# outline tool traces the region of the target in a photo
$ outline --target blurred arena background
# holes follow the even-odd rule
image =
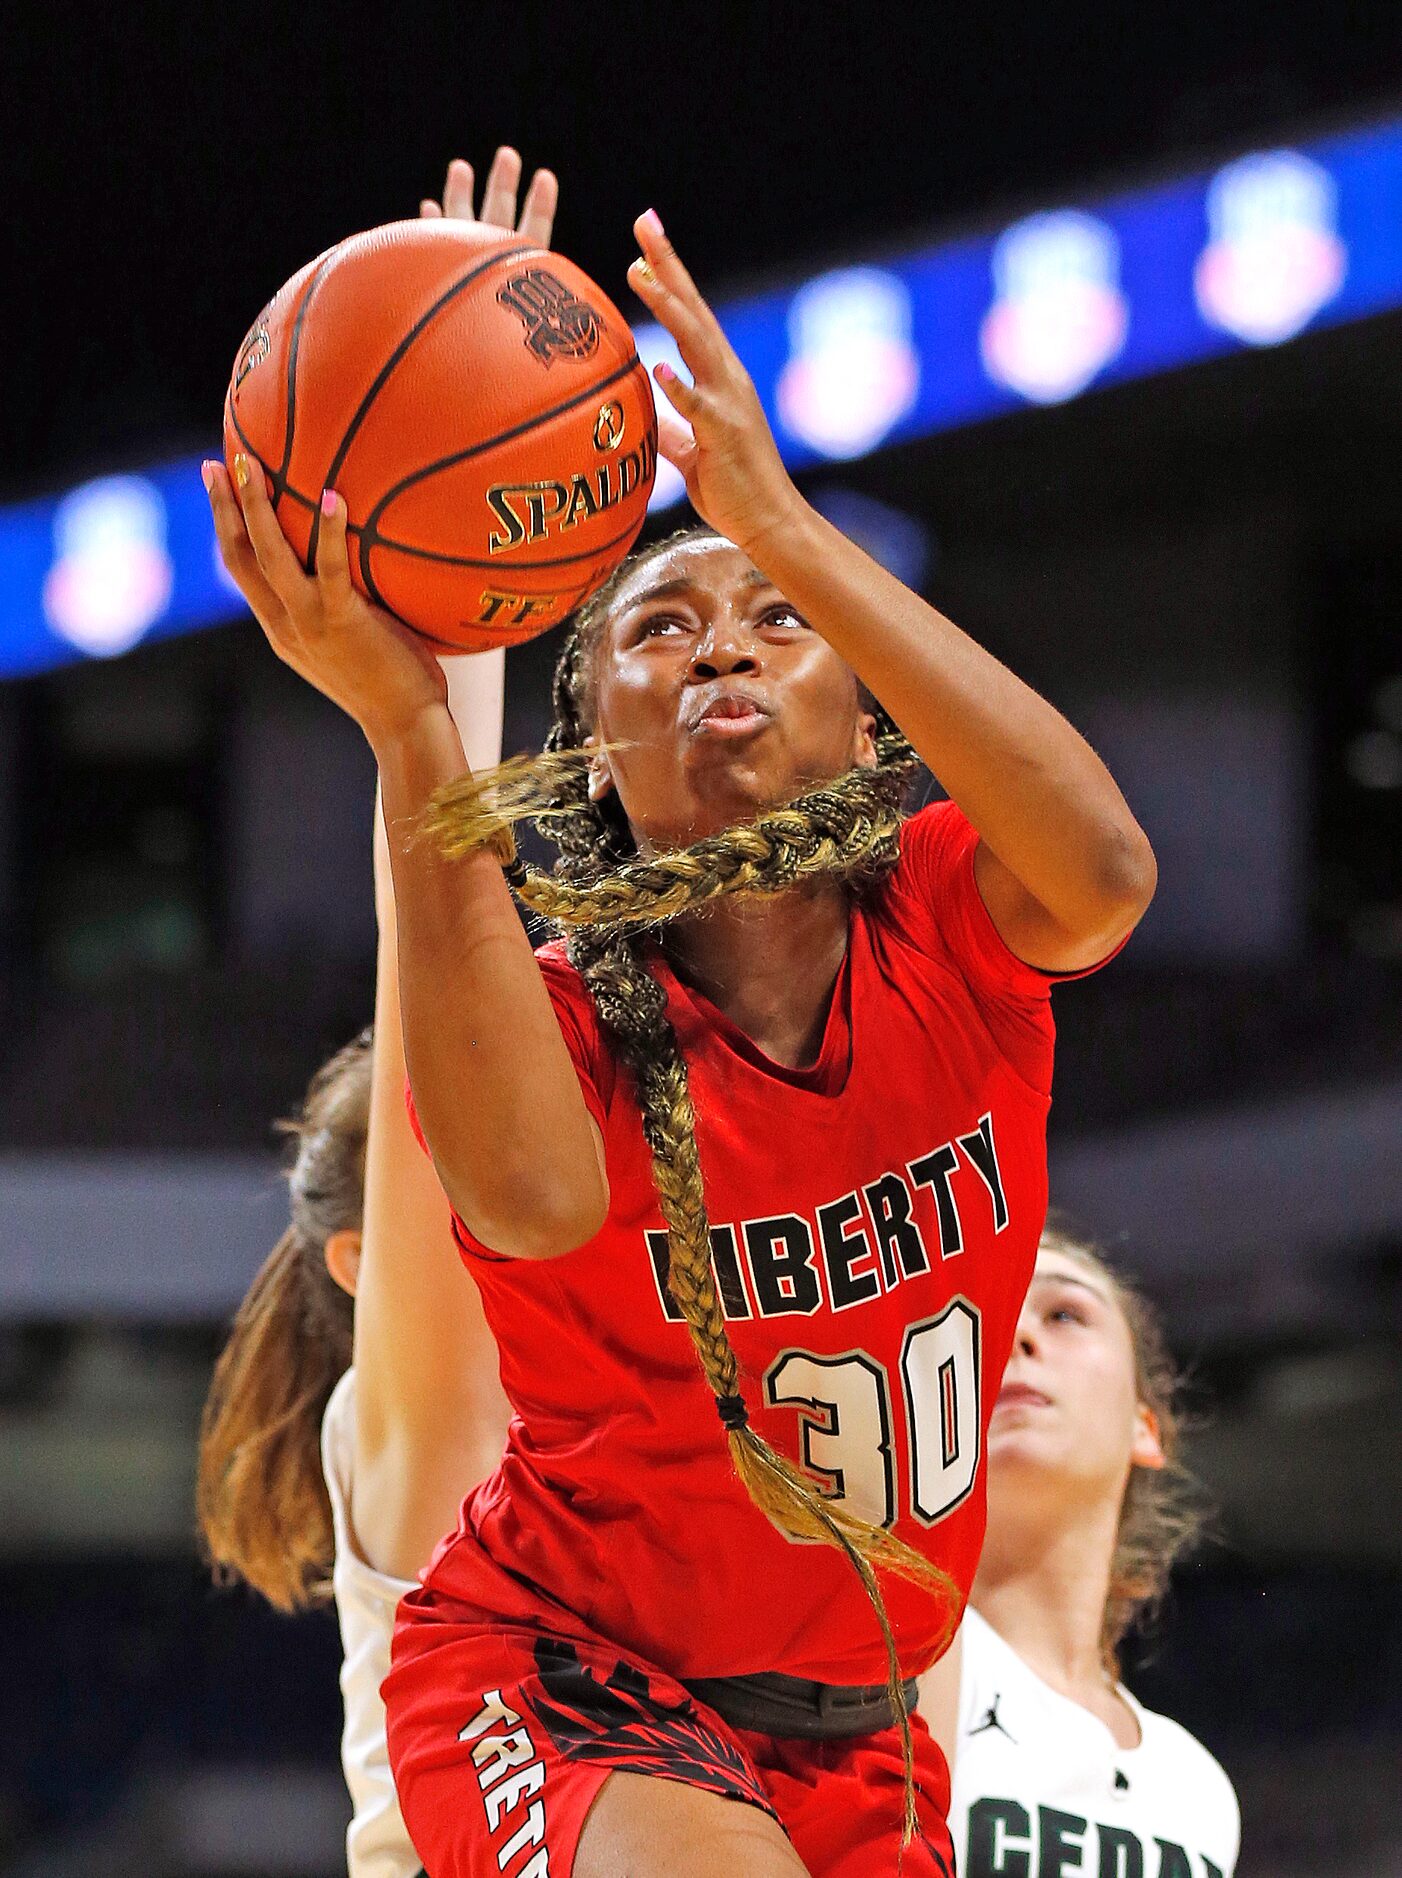
[[[1386,1878],[1402,1868],[1402,376],[1402,10],[1256,4],[943,8],[509,7],[492,0],[469,11],[170,7],[12,18],[0,74],[12,247],[0,472],[0,1869],[29,1878],[329,1878],[340,1862],[337,1647],[330,1617],[288,1621],[208,1584],[195,1558],[191,1497],[195,1420],[222,1326],[281,1224],[272,1121],[371,1012],[370,759],[353,727],[277,665],[217,572],[196,462],[215,442],[227,366],[255,309],[296,265],[349,231],[413,211],[458,152],[484,163],[501,140],[561,174],[559,244],[622,300],[631,216],[653,202],[727,322],[813,499],[1056,700],[1103,751],[1160,853],[1159,899],[1120,966],[1063,997],[1052,1194],[1146,1279],[1192,1367],[1203,1413],[1193,1455],[1220,1508],[1216,1543],[1187,1572],[1133,1686],[1201,1734],[1239,1784],[1247,1878]],[[507,749],[539,740],[550,639],[512,654]]]

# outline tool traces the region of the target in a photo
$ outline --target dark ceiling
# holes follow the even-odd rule
[[[10,14],[0,70],[0,116],[7,144],[6,215],[26,290],[10,294],[0,477],[10,496],[134,454],[211,436],[228,362],[252,311],[299,263],[347,231],[412,211],[455,151],[483,160],[500,139],[559,169],[565,192],[558,242],[617,293],[629,257],[631,216],[654,203],[704,282],[734,281],[1116,175],[1154,171],[1311,121],[1341,121],[1385,110],[1402,96],[1402,7],[1341,8],[1321,0],[1235,0],[1134,9],[1079,1],[984,0],[976,7],[746,6],[672,0],[572,7],[482,0],[474,7],[196,5],[147,0],[139,7]]]

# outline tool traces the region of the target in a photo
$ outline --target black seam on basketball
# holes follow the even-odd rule
[[[284,486],[283,493],[290,501],[309,511],[315,510],[319,505],[289,484]],[[347,532],[360,532],[348,525]]]
[[[334,489],[337,476],[353,441],[380,392],[420,334],[445,306],[483,274],[499,264],[519,259],[525,255],[546,253],[535,244],[524,244],[496,253],[476,265],[444,291],[403,336],[385,361],[354,413],[326,472],[325,487]],[[313,571],[319,536],[320,512],[318,503],[308,543],[307,572]]]
[[[294,443],[298,364],[303,325],[311,302],[325,273],[335,259],[342,244],[338,244],[323,259],[309,283],[295,316],[288,350],[286,413],[283,453],[281,464],[276,476],[285,489]]]
[[[246,453],[260,466],[270,478],[275,474],[263,460],[256,445],[244,429],[233,406],[231,395],[226,392],[226,415]],[[278,491],[275,490],[273,499],[275,503]]]
[[[280,502],[284,497],[306,507],[312,506],[300,493],[292,489],[285,479],[259,455],[257,447],[247,435],[226,398],[226,406],[229,419],[246,453],[260,466],[271,485],[270,503],[276,516]]]
[[[360,570],[368,595],[385,611],[406,626],[410,625],[384,598],[369,566],[371,552],[378,547],[442,565],[479,568],[502,573],[569,566],[607,553],[636,537],[642,521],[588,550],[552,559],[518,563],[498,559],[456,556],[414,546],[375,531],[374,519],[394,496],[422,476],[444,465],[434,464],[410,477],[377,503],[370,521],[363,525],[347,521],[346,535],[356,538]],[[604,389],[636,367],[647,375],[636,353],[627,363],[564,403],[444,462],[448,465],[489,449],[564,413]],[[319,501],[301,492],[263,462],[230,403],[226,399],[231,422],[243,446],[274,483],[273,507],[281,496],[312,513],[314,531],[321,511]],[[458,650],[448,642],[434,639],[447,650]],[[308,573],[314,572],[314,558],[309,555]],[[411,628],[426,637],[435,638],[418,627]]]
[[[375,580],[370,565],[370,553],[375,544],[367,534],[361,533],[358,547],[358,553],[362,578],[368,595],[374,603],[379,606],[402,624],[409,625],[386,601]]]
[[[281,499],[286,496],[298,501],[303,500],[283,482],[281,484],[275,472],[260,457],[256,448],[242,428],[226,393],[226,414],[246,452],[272,482],[272,492],[270,496],[270,505],[276,518]]]
[[[271,484],[270,501],[276,515],[279,502],[284,495],[304,506],[315,507],[290,486],[288,479],[295,427],[295,364],[300,345],[301,326],[309,303],[324,273],[338,250],[333,249],[326,256],[309,284],[295,320],[289,352],[287,409],[282,464],[276,467],[264,461],[257,446],[245,431],[233,402],[232,385],[226,392],[225,407],[227,418],[247,453],[260,465]]]
[[[417,469],[383,494],[371,510],[364,525],[367,532],[378,536],[378,518],[391,503],[408,489],[432,475],[478,456],[531,431],[587,401],[636,369],[644,369],[635,351],[625,363],[563,402],[481,442]],[[484,565],[505,565],[495,561],[473,564]]]
[[[362,535],[362,556],[366,556],[378,547],[442,565],[484,569],[505,574],[515,572],[533,572],[538,569],[563,567],[594,558],[629,540],[641,526],[640,520],[618,535],[590,549],[554,558],[514,562],[499,558],[479,558],[449,555],[432,550],[417,548],[382,535],[374,534],[367,528]]]
[[[637,532],[641,522],[587,551],[547,560],[516,562],[451,555],[414,546],[348,521],[345,533],[360,543],[361,569],[368,587],[375,586],[368,565],[368,553],[377,547],[447,566],[477,567],[505,572],[565,566],[608,552]],[[316,511],[320,505],[288,484],[281,492],[288,500],[308,511]],[[249,446],[250,451],[267,473],[272,474]],[[381,598],[376,601],[393,612]]]

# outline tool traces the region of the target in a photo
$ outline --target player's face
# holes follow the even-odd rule
[[[991,1422],[988,1441],[990,1517],[995,1517],[998,1491],[1025,1492],[1037,1481],[1083,1504],[1110,1501],[1118,1508],[1132,1467],[1164,1464],[1152,1417],[1138,1398],[1132,1334],[1107,1278],[1063,1253],[1040,1253]]]
[[[592,742],[615,746],[595,759],[589,785],[596,798],[615,789],[641,849],[678,846],[742,820],[860,764],[874,764],[873,718],[862,710],[854,672],[736,547],[722,539],[687,541],[645,563],[621,586],[611,605],[594,658]]]

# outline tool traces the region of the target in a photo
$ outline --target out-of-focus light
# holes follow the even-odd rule
[[[1319,328],[1402,310],[1402,118],[1311,141],[1301,149],[1258,152],[1223,167],[1023,219],[1001,231],[917,245],[872,266],[852,267],[716,303],[716,315],[749,374],[785,462],[795,471],[1001,415],[1014,399],[1048,406],[1110,381],[1122,384]],[[243,609],[217,558],[197,456],[191,456],[57,500],[41,499],[0,509],[0,679],[37,673],[76,658],[229,620]],[[665,358],[682,373],[676,347],[660,327],[646,324],[635,336],[648,367]],[[662,511],[683,498],[682,478],[663,460],[649,506]],[[94,510],[84,505],[91,490],[109,491]]]
[[[116,476],[81,485],[58,504],[53,521],[54,558],[42,584],[43,613],[52,631],[89,656],[110,657],[131,649],[162,616],[170,602],[175,572],[166,545],[166,509],[158,490],[142,476]]]
[[[932,567],[935,547],[929,530],[916,516],[846,486],[829,484],[817,490],[812,497],[813,506],[869,555],[908,586],[919,591]]]
[[[1360,733],[1351,740],[1345,752],[1345,764],[1351,779],[1361,787],[1373,790],[1393,790],[1402,788],[1402,740],[1390,732],[1382,730],[1369,730]]]
[[[1115,233],[1103,222],[1079,211],[1061,211],[1031,216],[1007,229],[996,243],[992,257],[995,297],[980,330],[980,349],[985,368],[992,380],[1037,404],[1054,404],[1076,396],[1122,351],[1128,327],[1128,305],[1119,285],[1119,249]]]
[[[897,274],[865,266],[828,273],[809,282],[793,297],[788,316],[790,355],[777,380],[776,401],[779,422],[794,437],[830,459],[848,459],[872,451],[914,407],[920,384],[920,359],[912,340],[912,310],[909,290]]]
[[[1282,150],[1245,157],[1217,172],[1207,191],[1209,240],[1195,264],[1194,293],[1203,319],[1251,345],[1276,345],[1296,335],[1340,292],[1347,270],[1347,249],[1337,229],[1337,187],[1328,172],[1298,152]]]

